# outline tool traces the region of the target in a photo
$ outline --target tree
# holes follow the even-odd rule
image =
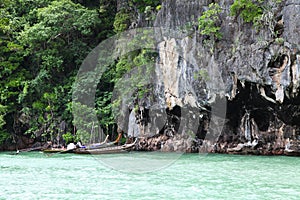
[[[116,11],[116,0],[101,0],[97,1],[67,0],[1,0],[0,6],[0,103],[5,109],[0,115],[1,120],[0,140],[4,141],[1,138],[17,137],[25,134],[39,141],[49,139],[52,135],[57,133],[60,122],[67,122],[68,132],[73,132],[72,126],[73,120],[71,107],[72,97],[72,87],[81,63],[88,53],[102,40],[114,34],[113,27]],[[109,94],[110,88],[99,88],[99,94]],[[99,115],[107,112],[98,110]],[[100,123],[108,123],[108,118]]]
[[[97,11],[88,9],[79,4],[76,4],[69,0],[64,0],[60,1],[53,1],[47,7],[32,9],[35,14],[35,18],[34,23],[30,22],[20,34],[18,40],[24,47],[24,55],[30,62],[23,63],[25,68],[29,69],[32,73],[32,80],[27,80],[19,99],[24,107],[28,107],[27,112],[31,119],[29,132],[31,134],[45,125],[44,129],[51,134],[53,131],[51,127],[55,127],[60,123],[61,117],[66,109],[68,104],[71,100],[71,87],[72,81],[82,61],[91,49],[98,42],[93,39],[97,37],[97,28],[101,22]]]

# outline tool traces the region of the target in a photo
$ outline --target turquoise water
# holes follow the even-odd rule
[[[300,157],[275,157],[253,156],[223,155],[213,155],[201,156],[197,154],[185,154],[181,156],[176,155],[170,160],[171,154],[152,155],[145,153],[136,153],[94,156],[90,155],[56,154],[52,156],[37,152],[23,153],[15,156],[5,152],[0,154],[0,199],[252,199],[300,199]],[[162,166],[152,166],[152,171],[146,173],[142,170],[145,160],[150,162],[154,159],[165,164]],[[131,167],[136,169],[131,171],[125,169]],[[115,170],[110,167],[120,166]],[[114,160],[115,164],[110,165]]]

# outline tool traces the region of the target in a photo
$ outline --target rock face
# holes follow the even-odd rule
[[[284,31],[283,35],[287,42],[295,45],[295,48],[299,47],[300,42],[300,38],[296,36],[300,31],[299,16],[300,6],[300,2],[296,0],[287,0],[286,2],[285,0],[285,5],[283,9],[282,10],[284,22]]]
[[[206,0],[202,1],[190,0],[167,0],[162,2],[162,9],[158,12],[154,26],[166,29],[177,30],[186,34],[182,37],[174,37],[166,35],[165,39],[158,44],[159,61],[156,67],[157,76],[164,86],[156,89],[158,97],[160,92],[165,94],[160,103],[162,109],[166,109],[167,116],[174,116],[178,119],[170,118],[165,119],[167,125],[157,131],[155,138],[151,137],[144,137],[139,144],[139,150],[188,151],[208,151],[230,153],[273,154],[283,154],[291,139],[295,145],[300,139],[300,98],[299,94],[300,72],[300,2],[296,0],[284,0],[278,5],[272,0],[264,1],[271,7],[265,11],[271,19],[262,21],[262,25],[257,31],[251,23],[246,23],[238,16],[230,16],[230,5],[234,2],[224,0],[216,1]],[[211,2],[217,2],[223,10],[220,17],[220,25],[223,38],[214,42],[213,50],[205,44],[206,38],[200,35],[197,25],[197,19],[208,7]]]
[[[162,135],[150,138],[145,137],[141,137],[137,145],[136,150],[143,151],[150,151],[175,152],[192,152],[194,151],[193,146],[193,141],[190,136],[179,134],[172,137],[169,137],[165,135]]]

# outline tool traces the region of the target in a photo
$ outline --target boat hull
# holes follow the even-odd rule
[[[79,154],[107,154],[124,153],[129,152],[135,145],[137,140],[134,140],[136,141],[130,144],[127,144],[120,146],[105,147],[105,148],[94,149],[88,150],[90,149],[76,149],[74,152],[74,153]]]
[[[73,153],[75,149],[66,149],[68,150],[64,149],[44,149],[43,152],[46,153],[62,153],[60,154],[69,153]]]
[[[285,150],[284,153],[285,155],[290,156],[300,156],[300,151],[288,150],[290,151]]]

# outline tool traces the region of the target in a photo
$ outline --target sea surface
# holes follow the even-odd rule
[[[155,154],[147,153],[136,153],[105,155],[48,154],[37,152],[29,152],[11,155],[14,152],[1,152],[0,157],[0,199],[71,199],[114,199],[205,199],[273,199],[296,199],[300,199],[300,157],[295,157],[273,156],[274,157],[207,154],[177,154],[159,153]]]

